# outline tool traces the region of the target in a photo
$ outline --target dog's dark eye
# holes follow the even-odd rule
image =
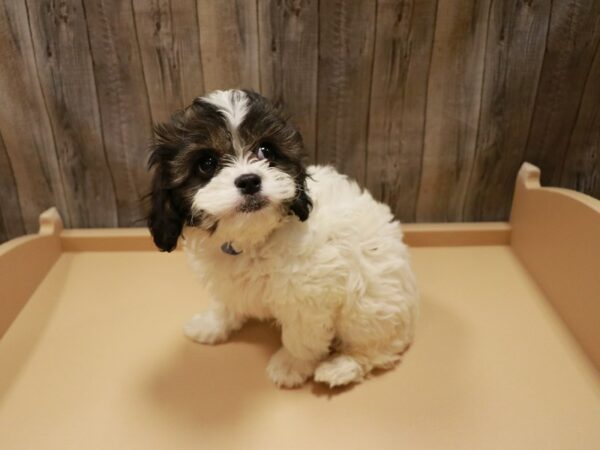
[[[209,151],[205,151],[200,157],[198,163],[198,169],[201,175],[208,176],[212,175],[216,169],[218,164],[218,159],[217,155]]]
[[[275,153],[275,148],[272,144],[264,142],[264,143],[259,144],[259,145],[256,151],[257,158],[260,160],[273,158],[273,157]]]

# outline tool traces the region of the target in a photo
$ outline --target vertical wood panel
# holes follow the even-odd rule
[[[583,92],[582,101],[576,123],[570,141],[562,174],[562,185],[574,189],[585,192],[600,199],[600,70],[600,44],[597,43],[594,61],[587,76],[587,81]]]
[[[524,2],[519,0],[493,1],[485,56],[485,72],[476,147],[476,155],[467,190],[467,196],[463,220],[503,220],[507,218],[510,210],[515,178],[523,159],[546,43],[551,0]]]
[[[311,162],[331,163],[369,188],[376,197],[388,202],[403,221],[503,220],[508,217],[515,173],[524,158],[542,167],[543,183],[567,186],[600,197],[600,0],[175,0],[0,0],[0,241],[24,232],[36,232],[38,214],[53,204],[58,207],[67,226],[127,226],[143,224],[142,196],[150,189],[146,163],[152,120],[161,121],[199,95],[214,89],[239,87],[256,89],[285,107],[303,134]]]
[[[53,205],[58,207],[66,224],[71,225],[70,217],[62,184],[62,176],[59,168],[54,139],[39,83],[25,0],[5,2],[0,10],[0,92],[0,129],[7,156],[2,163],[3,172],[13,172],[16,186],[12,187],[9,177],[2,177],[0,181],[5,191],[18,191],[21,211],[26,231],[30,233],[37,231],[37,218],[40,212]],[[10,157],[11,167],[8,167]]]
[[[321,1],[319,7],[319,59],[317,141],[318,151],[317,158],[320,163],[333,164],[341,171],[364,183],[370,90],[375,32],[376,2],[357,2],[349,0]]]
[[[367,186],[373,195],[389,204],[399,219],[403,221],[414,221],[424,140],[425,112],[427,97],[427,82],[435,25],[437,0],[379,0],[377,10],[377,26],[370,105],[367,168]]]
[[[256,0],[199,0],[197,4],[200,33],[200,41],[205,88],[208,92],[217,89],[240,88],[260,89],[257,12],[257,5]]]
[[[115,194],[104,152],[104,145],[99,133],[100,121],[91,57],[83,8],[79,0],[27,0],[30,16],[32,35],[41,84],[52,126],[71,219],[71,227],[117,226]]]
[[[195,0],[134,0],[135,21],[152,116],[154,122],[165,122],[173,112],[191,103],[194,98],[204,93],[196,5]]]
[[[95,129],[97,134],[102,133],[106,147],[107,160],[110,165],[112,181],[115,187],[119,225],[124,226],[143,225],[144,214],[141,199],[149,191],[149,176],[146,169],[147,151],[151,136],[151,121],[148,100],[138,43],[136,36],[131,2],[115,2],[104,0],[84,0],[98,91],[98,97],[103,127]]]
[[[474,160],[477,125],[480,107],[484,60],[490,0],[439,0],[433,52],[429,78],[425,144],[422,165],[422,173],[417,206],[417,221],[460,221],[467,192],[469,174]]]
[[[7,240],[20,235],[25,234],[25,230],[21,213],[21,209],[19,203],[19,198],[16,186],[14,175],[3,140],[0,134],[0,230],[0,242]]]
[[[317,74],[318,60],[318,0],[297,0],[292,2],[280,0],[259,0],[259,34],[261,93],[279,105],[283,105],[285,111],[291,115],[291,120],[301,131],[310,162],[315,162],[316,153]]]
[[[587,76],[589,72],[600,35],[600,2],[593,0],[564,0],[553,2],[551,13],[548,40],[531,128],[525,156],[526,160],[540,167],[542,174],[542,183],[552,185],[560,184],[563,162],[566,156],[569,140],[574,127]]]

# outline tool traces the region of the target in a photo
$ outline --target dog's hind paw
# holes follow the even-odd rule
[[[315,371],[314,378],[315,382],[325,383],[332,387],[341,386],[356,382],[362,381],[364,374],[363,368],[355,359],[347,355],[337,355],[319,364]]]
[[[296,387],[301,385],[313,374],[315,365],[314,363],[301,360],[294,357],[282,346],[271,358],[267,367],[267,373],[272,382],[279,387],[291,388]]]

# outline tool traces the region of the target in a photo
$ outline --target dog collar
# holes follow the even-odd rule
[[[242,251],[237,251],[233,246],[231,242],[231,241],[227,242],[226,242],[221,245],[221,250],[225,253],[234,256],[236,256],[242,253]]]

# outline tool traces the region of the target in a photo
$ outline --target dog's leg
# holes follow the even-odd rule
[[[302,385],[313,373],[316,366],[317,362],[313,360],[304,360],[294,357],[283,345],[271,358],[267,367],[267,373],[272,382],[279,387],[283,387],[290,388]]]
[[[198,314],[194,315],[190,321],[184,326],[184,334],[192,340],[205,344],[214,344],[222,342],[226,340],[231,332],[241,328],[245,318],[235,313],[220,303],[217,303],[208,309]]]
[[[312,376],[317,365],[329,352],[329,346],[333,337],[333,328],[320,323],[312,323],[299,318],[292,323],[282,323],[282,339],[283,345],[271,358],[267,367],[268,376],[277,386],[290,388],[302,385],[306,380]]]

